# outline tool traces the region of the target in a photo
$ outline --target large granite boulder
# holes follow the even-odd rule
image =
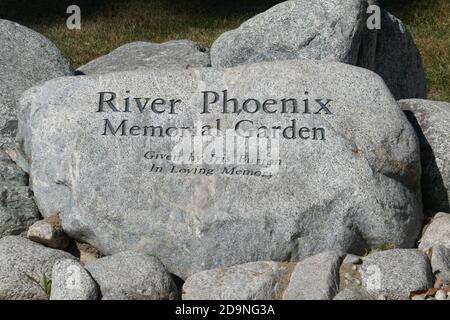
[[[39,213],[36,205],[33,199],[33,195],[28,186],[28,178],[26,173],[17,166],[3,150],[0,150],[0,238],[7,235],[17,235],[25,233],[30,226],[39,219]]]
[[[0,300],[26,299],[27,300],[40,300],[49,298],[50,290],[49,282],[47,282],[51,277],[53,265],[57,262],[64,259],[69,259],[74,260],[75,258],[68,253],[63,251],[48,248],[22,237],[16,236],[8,236],[0,239]]]
[[[160,258],[169,271],[183,278],[199,271],[254,261],[294,261],[328,249],[340,249],[352,253],[362,253],[365,249],[393,244],[399,247],[414,247],[421,227],[420,168],[418,141],[413,129],[380,77],[369,71],[344,64],[306,60],[259,63],[228,69],[153,70],[59,78],[33,88],[24,95],[18,135],[19,146],[18,161],[30,174],[37,204],[44,217],[60,213],[64,230],[72,237],[91,244],[107,255],[127,249],[143,250]],[[248,149],[233,159],[235,153],[220,157],[221,143],[226,128],[230,130],[235,140],[258,133],[260,146],[258,157]],[[180,149],[190,156],[191,134],[200,128],[205,136],[193,136],[197,148],[204,138],[219,144],[216,151],[206,148],[203,162],[180,163]],[[272,157],[264,157],[263,143],[270,143]],[[227,110],[223,110],[224,94],[238,100],[228,102]],[[173,139],[174,131],[184,135],[184,139]],[[246,139],[254,147],[257,139]],[[220,133],[212,130],[220,124]],[[145,110],[143,96],[148,98]],[[197,150],[193,155],[198,160]]]
[[[54,44],[40,34],[16,23],[6,20],[0,19],[0,129],[0,149],[14,148],[14,139],[17,128],[17,107],[16,102],[19,98],[22,92],[36,84],[56,77],[70,75],[74,73],[68,62]]]
[[[422,174],[421,178],[424,208],[430,213],[435,213],[441,211],[446,212],[450,212],[450,103],[417,99],[399,100],[399,105],[405,112],[408,118],[412,124],[419,138],[421,152]]]
[[[222,34],[213,44],[211,48],[212,67],[228,67],[255,62],[304,58],[343,62],[375,71],[383,78],[396,98],[426,98],[426,81],[419,53],[410,34],[402,22],[383,9],[381,11],[381,29],[369,30],[366,25],[368,4],[377,3],[372,0],[293,0],[281,3],[243,23],[240,27]]]
[[[179,68],[206,67],[210,66],[209,50],[200,46],[196,43],[188,40],[173,40],[162,44],[139,41],[126,44],[114,50],[110,53],[104,56],[98,58],[79,68],[78,71],[85,74],[96,74],[113,72],[118,71],[130,71],[142,68]]]

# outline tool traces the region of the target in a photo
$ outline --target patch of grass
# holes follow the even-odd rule
[[[189,39],[209,47],[220,34],[230,29],[236,28],[245,20],[269,8],[279,1],[269,0],[260,1],[256,0],[242,0],[238,2],[219,0],[155,0],[107,1],[103,0],[91,1],[69,1],[63,0],[53,1],[49,0],[39,1],[40,6],[27,0],[0,0],[4,7],[0,7],[0,17],[10,18],[32,28],[45,35],[55,43],[66,55],[74,66],[77,67],[126,43],[136,41],[164,42],[169,40],[182,39]],[[66,28],[66,9],[69,4],[77,4],[81,7],[82,30],[70,30]]]
[[[0,17],[19,22],[47,36],[61,49],[76,68],[99,56],[103,55],[123,44],[134,41],[164,42],[175,39],[189,39],[209,47],[220,34],[236,27],[249,18],[275,5],[280,0],[242,0],[238,1],[216,0],[132,0],[128,1],[110,0],[41,0],[37,1],[21,0],[0,0]],[[383,5],[407,24],[422,55],[428,81],[430,99],[450,101],[450,2],[446,0],[382,0]],[[82,14],[82,30],[68,30],[65,25],[66,9],[71,4],[76,4],[80,6]]]
[[[42,281],[37,280],[37,279],[30,275],[26,273],[25,272],[25,277],[26,275],[27,279],[34,283],[44,292],[48,299],[49,297],[50,299],[52,282],[51,279],[44,273],[42,276]]]

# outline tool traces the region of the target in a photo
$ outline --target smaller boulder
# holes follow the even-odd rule
[[[175,40],[160,44],[140,41],[126,44],[114,50],[108,54],[100,57],[79,68],[77,71],[87,75],[94,74],[101,74],[113,72],[128,71],[136,70],[142,68],[150,68],[154,69],[169,68],[175,68],[206,67],[210,66],[209,50],[200,46],[196,43],[188,40]]]
[[[410,33],[402,22],[384,9],[380,11],[382,28],[370,30],[366,27],[369,16],[367,10],[369,5],[378,3],[373,0],[328,0],[324,1],[310,0],[294,0],[282,2],[244,22],[239,28],[226,32],[216,39],[211,48],[212,67],[227,67],[264,61],[307,59],[342,62],[374,71],[383,78],[387,86],[396,98],[426,98],[426,81],[420,54]]]
[[[283,296],[283,300],[331,300],[339,289],[339,270],[343,257],[342,251],[326,251],[307,258],[299,262],[296,266],[291,276],[289,284]]]
[[[438,290],[435,295],[435,299],[438,300],[447,300],[447,295],[445,291],[443,290]]]
[[[126,251],[110,256],[104,257],[86,265],[85,267],[99,286],[103,300],[173,300],[178,298],[178,290],[172,278],[163,265],[158,259],[141,252],[130,251]]]
[[[98,296],[98,286],[87,271],[77,262],[70,259],[58,261],[53,267],[52,274],[52,288],[50,298],[50,300],[97,300]]]
[[[63,249],[67,247],[70,241],[66,234],[64,232],[59,217],[55,215],[36,222],[28,230],[27,235],[28,239],[45,245],[54,248],[59,249]]]
[[[446,212],[450,212],[450,103],[417,99],[399,100],[399,105],[404,111],[414,128],[419,139],[422,170],[421,180],[424,208],[429,213],[435,213],[441,211]]]
[[[39,212],[33,199],[33,195],[28,186],[10,187],[0,186],[0,237],[11,235],[20,235],[26,233],[29,226],[39,219]]]
[[[425,250],[433,247],[436,245],[442,245],[450,249],[450,214],[442,213],[437,213],[434,217],[431,223],[427,227],[424,232],[420,241],[419,249]]]
[[[289,278],[289,269],[287,265],[282,263],[269,261],[260,261],[258,262],[252,262],[234,266],[203,271],[190,276],[183,285],[182,296],[182,300],[271,300],[281,295],[283,288],[283,282]]]
[[[433,287],[434,281],[428,256],[424,253],[415,249],[393,249],[389,250],[376,252],[365,257],[359,270],[361,274],[362,284],[363,288],[372,294],[379,295],[384,295],[391,298],[401,298],[399,299],[409,298],[411,292],[422,291]]]
[[[433,273],[438,276],[444,282],[450,284],[450,249],[441,245],[437,245],[432,248],[431,266]]]
[[[0,149],[12,149],[15,145],[15,137],[17,130],[18,122],[17,118],[18,110],[18,101],[22,93],[31,87],[57,77],[73,75],[73,70],[68,61],[57,47],[48,39],[42,35],[26,27],[12,21],[0,19],[0,130]]]

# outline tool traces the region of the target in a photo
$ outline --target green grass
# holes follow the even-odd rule
[[[35,284],[44,292],[48,299],[49,298],[50,298],[51,293],[52,281],[44,272],[42,275],[42,280],[39,280],[30,275],[26,273],[23,275],[25,275],[27,279]]]
[[[108,0],[0,0],[0,17],[16,21],[34,29],[50,38],[65,53],[75,68],[126,43],[140,40],[156,42],[162,42],[174,39],[189,39],[209,47],[220,34],[238,26],[247,19],[281,1],[269,0],[242,0],[238,1],[216,0],[132,0],[128,1]],[[429,85],[429,99],[450,101],[450,0],[383,0],[384,6],[407,24],[422,55]],[[69,4],[79,4],[82,12],[82,30],[68,30],[65,25],[66,9]]]

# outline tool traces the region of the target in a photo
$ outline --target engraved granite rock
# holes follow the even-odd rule
[[[65,233],[74,238],[91,244],[107,255],[129,249],[142,250],[159,258],[170,272],[184,278],[199,271],[256,261],[295,261],[326,250],[337,249],[361,255],[365,249],[393,244],[399,247],[413,247],[421,230],[420,167],[418,141],[413,129],[381,78],[372,72],[344,64],[306,60],[259,63],[228,69],[149,70],[55,79],[28,91],[22,98],[18,137],[18,163],[30,173],[34,192],[40,211],[46,217],[59,212]],[[239,137],[260,134],[260,140],[277,144],[279,153],[271,163],[237,156],[232,161],[179,163],[173,154],[185,144],[170,135],[195,132],[203,130],[209,140],[230,129]]]

